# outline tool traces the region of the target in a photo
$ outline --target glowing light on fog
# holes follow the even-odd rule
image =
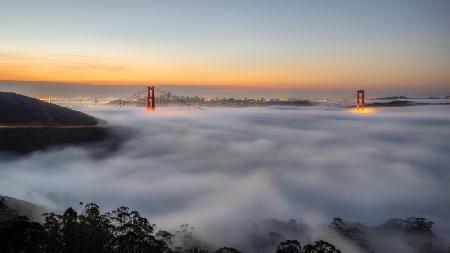
[[[355,108],[354,108],[350,110],[350,112],[358,114],[371,114],[376,113],[376,110],[372,108],[367,108],[359,109],[359,110]]]
[[[191,116],[195,114],[196,112],[191,109],[187,108],[181,108],[183,109],[178,108],[162,107],[158,107],[154,110],[146,110],[145,112],[151,115],[160,116]]]

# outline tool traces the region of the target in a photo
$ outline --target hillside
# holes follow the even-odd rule
[[[91,143],[107,140],[109,136],[107,127],[98,126],[99,120],[87,114],[25,96],[13,93],[0,92],[0,151],[19,153],[26,153],[46,148],[52,146],[56,146]]]
[[[42,221],[42,214],[49,211],[48,209],[42,206],[38,205],[25,201],[6,196],[0,196],[0,222],[11,219],[16,216],[25,216],[29,217],[32,221]]]
[[[98,124],[95,118],[83,113],[53,104],[41,101],[40,100],[14,93],[4,92],[0,92],[0,125],[65,125],[90,126]]]

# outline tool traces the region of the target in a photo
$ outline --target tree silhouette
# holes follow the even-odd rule
[[[5,199],[3,196],[0,196],[0,209],[2,209],[6,208]]]
[[[214,253],[242,253],[238,250],[233,248],[226,247],[222,247],[224,248],[221,248],[215,251]]]
[[[75,209],[69,208],[61,215],[53,213],[47,213],[43,215],[45,220],[43,224],[29,221],[27,217],[19,216],[5,222],[0,222],[0,252],[37,253],[43,252],[48,253],[101,253],[105,252],[120,253],[160,253],[171,252],[168,245],[173,235],[165,231],[159,231],[155,234],[153,225],[149,223],[147,219],[140,216],[139,212],[131,211],[125,207],[121,207],[111,213],[101,213],[98,205],[91,203],[85,206],[80,215]]]
[[[120,207],[111,212],[102,213],[98,205],[93,203],[82,205],[81,211],[77,212],[74,208],[68,208],[61,214],[49,213],[43,214],[44,220],[42,224],[30,221],[26,216],[17,216],[17,212],[8,208],[0,197],[0,210],[7,219],[0,222],[0,253],[97,253],[206,253],[210,252],[219,253],[240,253],[238,249],[226,247],[213,251],[194,234],[194,228],[188,224],[181,225],[179,230],[173,234],[159,229],[136,211],[133,211],[126,207]],[[447,252],[446,245],[432,231],[433,222],[425,218],[411,217],[405,220],[399,219],[392,219],[378,227],[370,228],[357,223],[347,223],[338,218],[325,228],[346,238],[355,245],[361,245],[362,239],[367,234],[372,233],[392,235],[400,235],[415,252],[439,253]],[[301,247],[300,241],[294,240],[283,240],[288,233],[282,232],[265,232],[261,235],[254,233],[247,237],[256,252],[266,252],[276,246],[276,253],[340,253],[339,249],[329,242],[319,240]],[[373,243],[365,252],[370,252],[376,249],[383,249],[384,245]],[[283,231],[297,231],[299,226],[293,222],[289,222],[289,228]],[[284,224],[273,221],[269,223],[285,229]]]
[[[45,245],[46,234],[42,226],[38,223],[34,222],[30,222],[28,218],[24,216],[17,216],[11,220],[0,223],[0,252],[43,252]]]
[[[433,222],[425,218],[421,218],[411,217],[407,219],[404,222],[406,230],[410,232],[414,232],[431,233],[433,224]]]
[[[200,249],[200,248],[195,247],[193,248],[187,249],[181,252],[186,253],[208,253],[208,250],[204,249]]]
[[[335,246],[325,241],[321,240],[317,241],[312,244],[307,245],[302,248],[300,243],[296,240],[287,240],[283,242],[282,242],[277,246],[277,250],[276,253],[340,253],[341,251],[335,248]]]
[[[304,247],[303,250],[304,253],[340,253],[341,251],[335,248],[335,246],[325,241],[321,240],[314,242],[314,244],[309,244]]]
[[[296,240],[287,240],[283,242],[282,242],[277,246],[277,250],[276,253],[302,253],[303,251],[300,243]]]
[[[43,225],[44,231],[45,231],[47,236],[46,241],[46,251],[51,252],[61,252],[63,251],[63,247],[62,224],[62,216],[58,215],[54,213],[46,213],[42,215],[45,217],[45,221]]]

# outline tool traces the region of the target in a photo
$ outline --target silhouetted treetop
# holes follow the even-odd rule
[[[242,253],[238,250],[233,248],[226,247],[222,247],[224,248],[221,248],[214,252],[215,253]]]
[[[283,242],[282,242],[277,246],[277,250],[276,253],[302,253],[303,251],[300,243],[296,240],[288,240]]]

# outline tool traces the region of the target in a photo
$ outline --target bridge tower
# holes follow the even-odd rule
[[[358,89],[356,92],[356,108],[358,111],[363,110],[364,110],[365,100],[365,93],[364,89]]]
[[[155,109],[155,86],[148,86],[147,89],[147,111],[154,111]]]

